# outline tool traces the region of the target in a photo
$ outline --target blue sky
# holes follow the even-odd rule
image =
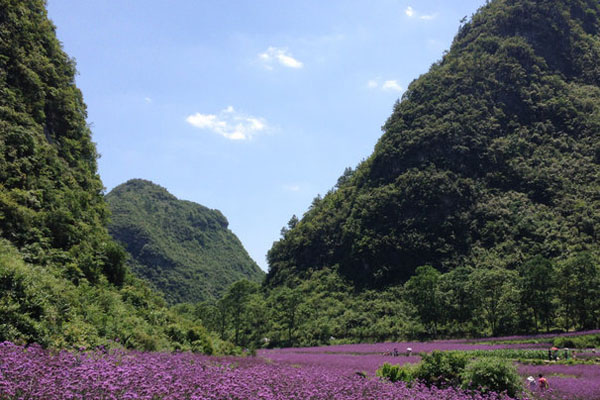
[[[235,0],[48,0],[48,10],[66,52],[78,62],[77,82],[88,108],[88,120],[100,155],[99,172],[107,191],[131,178],[148,179],[166,188],[175,196],[221,210],[251,256],[266,271],[265,255],[293,213],[301,217],[317,194],[324,194],[333,186],[346,167],[353,167],[370,155],[395,102],[413,79],[424,73],[448,49],[463,17],[472,15],[485,1],[467,0],[451,2],[439,0],[406,1],[402,0]]]

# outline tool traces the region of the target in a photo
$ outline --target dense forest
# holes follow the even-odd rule
[[[47,14],[44,0],[0,0],[0,341],[33,342],[52,347],[105,345],[150,349],[190,349],[206,352],[219,351],[220,341],[212,339],[204,328],[169,311],[164,300],[131,274],[125,263],[126,251],[110,237],[106,227],[109,211],[103,195],[103,186],[97,172],[97,154],[86,119],[86,109],[81,93],[74,83],[75,63],[63,51]]]
[[[535,257],[514,270],[498,267],[487,268],[459,267],[443,274],[431,266],[421,266],[407,282],[384,289],[359,289],[334,268],[315,271],[308,278],[295,280],[277,287],[266,287],[247,281],[240,281],[230,287],[222,299],[194,304],[183,304],[176,306],[176,310],[189,319],[195,320],[224,339],[246,348],[315,345],[451,338],[475,338],[506,335],[569,331],[587,329],[597,329],[600,316],[600,271],[597,258],[587,251],[557,263],[541,256]]]
[[[328,194],[316,197],[302,218],[292,218],[268,254],[269,270],[265,285],[248,305],[264,304],[271,313],[271,324],[255,323],[273,343],[298,344],[328,343],[332,338],[359,341],[412,337],[469,336],[599,327],[600,323],[600,77],[600,4],[594,0],[497,0],[488,3],[460,27],[449,51],[425,74],[415,80],[395,106],[372,155],[354,169],[348,168]],[[225,314],[231,321],[228,334],[222,318],[219,330],[240,341],[236,314]],[[195,312],[210,326],[215,326],[201,306]]]
[[[449,51],[425,74],[413,82],[395,107],[371,156],[354,169],[349,169],[323,198],[317,197],[301,220],[290,220],[290,227],[269,252],[268,284],[275,286],[310,275],[311,271],[334,266],[353,284],[369,288],[383,288],[409,280],[419,266],[430,265],[442,273],[459,267],[498,268],[514,271],[538,255],[558,263],[588,251],[593,258],[599,255],[600,209],[600,63],[600,5],[594,0],[553,1],[503,0],[488,3],[460,28]]]
[[[131,256],[130,261],[131,270],[161,292],[169,303],[194,302],[221,297],[227,287],[238,280],[244,279],[261,282],[265,275],[249,256],[239,240],[228,228],[228,220],[217,210],[212,210],[192,202],[179,200],[165,189],[149,181],[134,179],[114,188],[106,197],[112,216],[108,229],[113,238],[122,244]]]

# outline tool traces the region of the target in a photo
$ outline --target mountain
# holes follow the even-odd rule
[[[220,211],[209,209],[201,205],[188,201],[179,200],[163,188],[149,181],[134,179],[114,188],[106,197],[113,216],[108,229],[114,238],[124,245],[131,256],[131,265],[133,272],[150,283],[161,292],[170,303],[195,302],[220,297],[230,284],[241,279],[246,279],[257,282],[261,282],[265,275],[249,256],[239,240],[228,228],[228,221]]]
[[[211,339],[202,327],[184,319],[170,311],[163,300],[129,272],[125,264],[126,252],[110,237],[106,227],[109,211],[103,195],[103,186],[97,171],[97,154],[86,119],[86,108],[81,93],[75,84],[75,63],[62,49],[42,0],[0,0],[0,341],[35,342],[49,347],[92,346],[122,346],[145,349],[191,349],[211,353],[213,346]]]
[[[346,173],[323,198],[317,197],[299,222],[293,219],[268,254],[269,267],[267,285],[276,286],[327,267],[334,267],[355,285],[379,288],[407,281],[419,266],[430,265],[443,273],[461,266],[515,269],[537,255],[550,260],[562,260],[584,251],[600,254],[600,9],[597,0],[496,0],[487,3],[466,23],[460,27],[449,51],[425,74],[413,81],[382,129],[383,133],[370,157]]]

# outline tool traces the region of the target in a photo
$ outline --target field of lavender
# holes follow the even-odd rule
[[[500,351],[504,349],[525,350],[522,344],[476,344],[459,341],[439,341],[426,343],[392,343],[345,345],[311,348],[260,350],[256,357],[211,357],[188,353],[157,353],[99,349],[92,351],[49,351],[35,345],[21,346],[6,342],[0,345],[0,400],[42,399],[46,400],[71,399],[100,400],[117,399],[174,400],[227,399],[231,400],[254,399],[272,400],[279,399],[334,399],[338,400],[383,399],[457,400],[466,399],[489,400],[510,399],[506,396],[493,394],[486,395],[450,388],[444,389],[430,388],[419,384],[408,387],[403,383],[389,383],[375,377],[375,372],[385,361],[392,364],[417,363],[421,354],[436,350],[455,351]],[[543,373],[547,378],[551,388],[542,392],[536,389],[522,396],[529,399],[600,399],[600,364],[566,365],[548,362],[544,365],[519,365],[519,371],[525,383],[527,376]],[[394,356],[394,349],[398,350],[398,356]]]

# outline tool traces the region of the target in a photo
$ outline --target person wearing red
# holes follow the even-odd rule
[[[545,390],[546,388],[547,390],[549,386],[546,378],[541,374],[539,374],[539,378],[538,381],[540,389]]]

